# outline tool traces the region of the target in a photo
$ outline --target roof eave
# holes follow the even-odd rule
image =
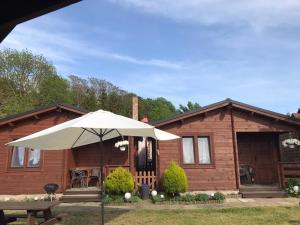
[[[0,126],[2,126],[13,123],[32,117],[45,113],[56,110],[61,109],[75,113],[81,115],[88,113],[88,111],[83,109],[78,108],[73,106],[61,103],[57,103],[57,104],[50,105],[45,107],[30,111],[17,114],[6,117],[0,120]]]

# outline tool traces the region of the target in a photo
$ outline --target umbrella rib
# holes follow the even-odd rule
[[[83,128],[82,127],[83,131],[81,133],[77,138],[73,144],[71,148],[73,148],[83,134],[86,130]]]
[[[102,129],[100,129],[101,131],[101,133],[99,133],[93,128],[90,129],[94,132],[96,132],[94,133],[98,136],[102,135]]]
[[[104,136],[110,133],[115,130],[117,129],[112,129],[108,131],[107,132],[107,128],[103,134],[103,136]]]
[[[122,134],[117,130],[119,129],[115,129],[116,131],[119,135],[120,136],[122,137],[124,135],[120,135]]]
[[[99,134],[95,131],[93,131],[95,130],[91,131],[86,128],[81,128],[88,132],[93,134],[97,136],[99,136]]]

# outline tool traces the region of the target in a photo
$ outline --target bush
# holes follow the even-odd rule
[[[104,203],[108,204],[113,203],[117,204],[120,203],[124,203],[124,197],[120,195],[106,195],[103,200]]]
[[[164,195],[160,194],[157,195],[153,197],[152,198],[152,202],[155,203],[160,202],[164,202],[165,200],[165,199]],[[162,196],[164,197],[161,197]]]
[[[103,200],[104,203],[109,204],[114,204],[131,203],[135,203],[139,201],[140,200],[139,196],[135,195],[132,195],[130,199],[126,200],[124,196],[122,195],[105,195],[104,199]]]
[[[181,201],[188,202],[194,202],[195,200],[195,195],[191,194],[185,194],[187,195],[182,195],[181,197]]]
[[[219,192],[218,192],[214,193],[214,195],[212,197],[213,200],[220,201],[220,202],[225,200],[225,195]]]
[[[290,187],[299,186],[300,188],[300,179],[289,179],[287,184],[289,188]]]
[[[208,202],[210,197],[208,196],[210,195],[203,193],[199,193],[201,194],[196,194],[195,199],[197,201],[204,202]]]
[[[131,196],[131,198],[126,202],[134,203],[138,202],[140,199],[140,197],[136,195],[135,195]]]
[[[294,190],[294,186],[299,186],[300,189],[300,179],[289,179],[287,184],[287,188],[286,190],[289,194],[293,196],[297,196],[300,195],[299,191],[297,194]]]
[[[105,191],[111,194],[123,194],[127,192],[132,192],[134,188],[134,180],[132,174],[127,170],[121,167],[118,167],[110,174],[106,177],[104,185]]]
[[[178,195],[180,193],[186,192],[187,188],[187,177],[184,170],[176,163],[174,162],[172,162],[165,171],[164,174],[163,178],[163,182],[162,182],[164,190],[165,190],[166,194],[174,196],[174,195]]]

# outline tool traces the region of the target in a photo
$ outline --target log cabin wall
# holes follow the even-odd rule
[[[161,129],[182,136],[209,136],[211,143],[211,151],[212,165],[184,165],[182,162],[182,145],[181,140],[165,141],[158,143],[157,160],[157,175],[160,179],[165,169],[173,160],[179,163],[186,171],[189,181],[189,190],[237,190],[239,187],[239,180],[237,138],[237,133],[246,132],[272,132],[279,133],[293,131],[299,135],[300,134],[299,123],[288,123],[270,116],[262,116],[249,110],[244,110],[230,106],[226,101],[221,103],[221,107],[215,104],[210,109],[206,108],[199,114],[195,113],[187,117],[158,126]],[[3,145],[13,139],[19,138],[52,126],[80,116],[80,113],[66,110],[54,110],[50,112],[43,113],[38,116],[32,116],[13,123],[2,124],[0,119],[0,194],[21,194],[44,193],[43,186],[47,183],[53,182],[59,184],[61,192],[68,187],[69,181],[69,169],[76,167],[99,167],[100,153],[97,148],[97,144],[81,147],[74,150],[48,151],[43,151],[41,159],[41,167],[38,169],[32,169],[26,168],[14,169],[10,168],[10,156],[12,148]],[[134,169],[134,161],[130,160],[128,150],[123,152],[112,147],[115,140],[104,142],[107,153],[104,160],[106,164],[113,166],[118,165],[128,166],[132,163]],[[130,145],[135,145],[132,141]]]
[[[158,152],[159,156],[158,176],[161,178],[165,169],[173,160],[177,162],[185,169],[188,179],[188,188],[190,191],[197,190],[235,190],[239,189],[240,182],[239,177],[239,168],[237,138],[237,132],[272,132],[278,134],[293,131],[299,133],[299,125],[292,124],[275,119],[269,116],[263,116],[253,112],[229,106],[194,115],[180,120],[176,120],[169,123],[165,123],[157,128],[176,134],[179,136],[195,136],[210,135],[212,142],[212,157],[214,162],[212,166],[186,165],[182,163],[182,139],[173,141],[159,142]],[[277,151],[278,147],[273,149]],[[276,170],[273,174],[277,174]],[[273,154],[279,154],[277,152]]]
[[[76,113],[63,110],[58,111],[54,110],[55,111],[48,112],[35,117],[31,117],[8,125],[0,126],[0,194],[23,194],[44,193],[43,186],[48,183],[57,183],[60,187],[60,191],[64,190],[65,178],[65,173],[67,165],[67,150],[51,151],[42,151],[40,164],[40,168],[10,168],[10,159],[12,148],[5,146],[5,143],[41,130],[77,117],[80,116]]]
[[[298,133],[300,129],[299,126],[283,122],[284,121],[277,120],[273,118],[259,115],[255,113],[251,112],[244,111],[236,109],[237,110],[233,110],[234,122],[235,132],[288,132],[290,131]]]
[[[255,183],[264,184],[269,184],[273,183],[278,184],[282,189],[284,186],[284,174],[282,171],[282,156],[280,153],[279,135],[284,133],[291,132],[299,134],[299,126],[269,117],[260,115],[252,112],[238,109],[233,110],[233,118],[235,130],[235,136],[238,136],[237,141],[237,155],[236,166],[238,170],[240,164],[248,164],[253,166],[256,171]],[[240,185],[239,174],[237,177],[237,185]],[[269,151],[270,157],[266,156],[266,151]],[[255,134],[257,138],[252,139]],[[245,153],[245,148],[249,150]],[[254,141],[258,143],[250,143]],[[261,151],[260,155],[257,151]],[[245,161],[245,157],[249,158]]]
[[[97,142],[96,144],[92,144],[75,148],[74,148],[72,153],[74,158],[75,167],[99,167],[100,163],[101,151],[99,150],[99,146]],[[114,147],[114,145],[117,140],[113,139],[114,140],[108,140],[103,142],[104,146],[104,165],[124,165],[128,166],[129,165],[128,154],[128,148],[124,151],[120,151],[119,149]]]
[[[161,129],[165,131],[170,132],[179,136],[188,136],[193,135],[200,136],[205,135],[210,135],[212,146],[211,145],[213,164],[208,166],[202,165],[184,165],[182,162],[182,147],[181,139],[172,141],[163,141],[159,142],[159,177],[161,178],[166,167],[170,164],[172,160],[177,162],[185,169],[188,179],[188,187],[189,191],[200,190],[236,190],[235,165],[233,148],[232,131],[230,110],[226,109],[221,109],[219,110],[211,111],[205,114],[195,116],[173,123],[159,127]]]

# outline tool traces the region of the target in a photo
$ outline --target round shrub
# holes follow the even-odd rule
[[[121,167],[118,167],[111,173],[106,177],[104,185],[105,191],[112,194],[123,194],[127,192],[132,192],[134,188],[134,180],[132,174],[127,170]]]
[[[158,194],[160,195],[152,196],[152,202],[155,203],[164,202],[165,201],[165,197],[161,197],[164,195]]]
[[[191,194],[188,193],[188,194],[181,196],[182,197],[182,201],[187,202],[194,202],[195,200],[195,195]]]
[[[172,162],[165,171],[164,174],[162,184],[165,191],[168,195],[173,195],[171,196],[177,195],[180,193],[186,192],[188,183],[187,181],[187,177],[184,170],[175,162]]]
[[[214,193],[214,194],[212,198],[213,200],[220,201],[220,202],[225,200],[225,195],[219,192],[218,192]]]
[[[199,193],[201,194],[196,194],[195,198],[197,202],[198,201],[203,202],[208,202],[210,197],[208,196],[210,195],[203,193]]]

